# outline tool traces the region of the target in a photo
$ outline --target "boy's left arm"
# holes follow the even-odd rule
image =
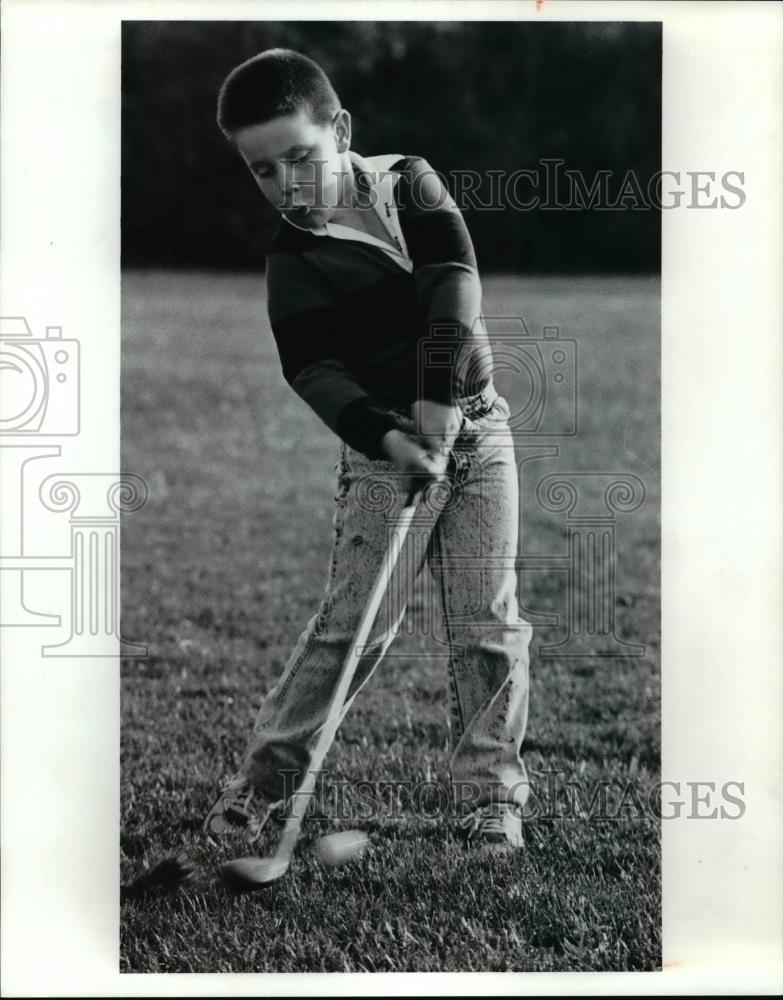
[[[409,157],[398,180],[398,217],[414,267],[413,276],[419,302],[420,338],[433,343],[436,338],[443,347],[432,352],[441,359],[436,366],[422,365],[419,375],[419,398],[414,405],[413,415],[420,434],[435,452],[451,447],[462,425],[463,415],[458,403],[459,397],[473,394],[492,375],[492,356],[481,313],[481,286],[473,244],[462,214],[443,182],[423,157]],[[434,333],[435,328],[448,331],[446,336]],[[443,364],[442,358],[451,355],[451,362]],[[419,351],[420,364],[424,353]]]
[[[428,399],[420,399],[414,402],[412,409],[412,416],[416,433],[425,448],[433,454],[446,454],[453,445],[463,425],[464,416],[459,406]]]

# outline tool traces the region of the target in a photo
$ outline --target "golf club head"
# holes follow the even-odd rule
[[[225,886],[234,892],[247,892],[263,889],[276,883],[287,871],[289,867],[289,860],[275,857],[264,859],[248,857],[239,859],[224,863],[221,867],[221,876]]]

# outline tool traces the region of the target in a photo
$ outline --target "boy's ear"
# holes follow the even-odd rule
[[[351,117],[349,112],[345,108],[340,108],[333,118],[333,126],[336,144],[338,152],[345,152],[350,148],[351,136]]]

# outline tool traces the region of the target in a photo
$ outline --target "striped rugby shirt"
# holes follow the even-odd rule
[[[439,177],[423,157],[392,155],[367,158],[349,150],[357,191],[372,202],[394,245],[349,227],[328,222],[316,230],[306,230],[283,216],[267,255],[267,306],[285,380],[344,442],[371,458],[386,458],[380,443],[386,431],[402,425],[397,410],[420,398],[455,404],[461,397],[479,392],[492,381],[492,357],[481,312],[481,289],[474,249],[463,216]]]

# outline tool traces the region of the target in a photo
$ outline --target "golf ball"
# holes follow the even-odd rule
[[[367,837],[361,830],[348,830],[338,832],[321,837],[317,844],[317,854],[322,863],[332,866],[345,864],[359,857],[370,843]]]

